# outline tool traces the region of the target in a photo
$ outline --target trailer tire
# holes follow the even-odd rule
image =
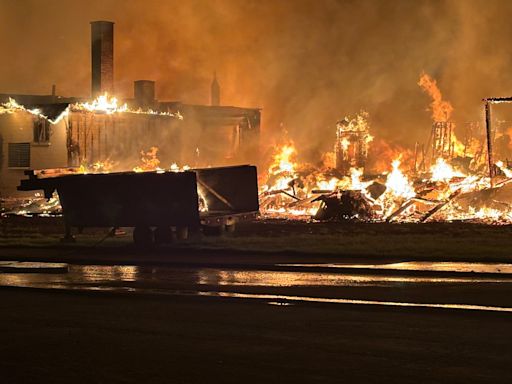
[[[140,226],[134,228],[133,235],[133,240],[136,246],[141,248],[145,248],[149,247],[153,245],[154,237],[153,231],[152,231],[150,227]]]
[[[233,223],[227,224],[225,226],[225,231],[228,233],[234,233],[236,229],[236,225],[233,221]]]
[[[177,226],[176,229],[176,238],[179,240],[187,240],[188,238],[188,227],[186,226]]]

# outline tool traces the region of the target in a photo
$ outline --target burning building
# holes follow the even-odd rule
[[[151,80],[138,80],[134,82],[134,97],[123,102],[112,96],[114,91],[114,23],[109,21],[93,21],[91,25],[91,91],[94,101],[77,98],[65,98],[55,95],[55,86],[49,96],[0,94],[1,113],[0,118],[0,197],[16,194],[16,187],[25,170],[32,169],[71,167],[95,167],[122,170],[131,169],[140,163],[140,153],[157,147],[159,160],[165,167],[175,163],[193,166],[229,165],[245,161],[257,161],[258,157],[261,110],[257,108],[246,108],[220,105],[220,86],[216,76],[212,85],[211,94],[212,105],[194,105],[176,101],[167,102],[156,100],[155,82]]]
[[[66,152],[67,136],[67,118],[66,113],[69,103],[43,104],[29,104],[25,107],[17,104],[12,100],[0,107],[0,196],[11,196],[16,194],[16,185],[23,176],[25,170],[35,167],[42,168],[53,168],[64,167],[68,165]]]

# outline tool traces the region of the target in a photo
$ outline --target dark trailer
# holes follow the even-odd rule
[[[163,243],[171,240],[172,228],[176,228],[177,237],[186,238],[189,230],[198,230],[201,226],[210,233],[233,229],[236,221],[254,216],[259,210],[257,176],[256,166],[243,165],[228,167],[197,169],[180,172],[125,172],[98,174],[67,174],[54,176],[51,170],[27,171],[28,179],[22,180],[18,189],[24,191],[43,190],[46,198],[50,198],[55,190],[58,194],[62,207],[66,230],[65,239],[72,240],[72,226],[80,230],[86,227],[134,227],[134,242],[144,246],[152,242]]]

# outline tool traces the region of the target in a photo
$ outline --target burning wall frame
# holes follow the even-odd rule
[[[171,162],[180,162],[182,157],[180,121],[172,116],[167,116],[148,114],[124,113],[106,114],[84,111],[70,112],[67,138],[68,162],[69,166],[79,166],[86,163],[91,164],[109,159],[118,162],[122,161],[138,163],[140,151],[161,144],[163,149],[164,160]],[[173,148],[171,153],[166,154],[165,147]]]
[[[351,168],[363,168],[365,167],[368,154],[368,144],[371,139],[368,128],[366,126],[362,128],[359,124],[353,124],[353,122],[345,119],[337,122],[336,127],[335,159],[336,163],[336,169],[344,175],[349,176]]]

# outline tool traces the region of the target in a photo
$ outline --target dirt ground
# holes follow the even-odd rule
[[[223,299],[75,293],[0,289],[0,325],[2,332],[0,347],[0,369],[4,383],[236,383],[309,383],[318,382],[411,383],[487,383],[509,382],[512,378],[510,344],[512,332],[510,315],[495,313],[469,313],[462,311],[392,309],[327,305],[305,305],[277,306],[262,302]]]
[[[133,261],[164,261],[179,254],[183,255],[227,257],[231,254],[239,261],[245,258],[271,258],[275,261],[281,258],[286,261],[323,260],[428,260],[437,261],[444,260],[509,262],[512,258],[512,227],[465,223],[390,224],[386,223],[311,223],[294,221],[264,220],[239,224],[235,233],[216,237],[194,234],[186,241],[176,241],[172,244],[141,251],[133,247],[130,229],[126,229],[126,236],[106,237],[108,228],[86,228],[84,233],[76,235],[77,243],[64,245],[60,242],[63,227],[61,218],[32,218],[16,217],[1,219],[0,224],[0,257],[12,255],[42,255],[46,258],[65,258],[71,255],[75,260],[86,254],[89,259],[99,252],[104,261],[105,255],[123,254],[115,260],[125,259]]]

